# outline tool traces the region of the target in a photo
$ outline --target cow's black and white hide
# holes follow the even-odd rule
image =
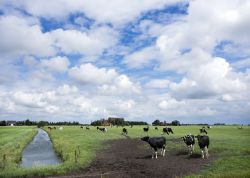
[[[155,158],[157,159],[157,150],[160,149],[161,149],[161,155],[164,156],[165,156],[166,141],[165,137],[151,137],[151,138],[147,136],[142,138],[141,139],[141,140],[146,142],[149,143],[150,147],[151,145],[152,151],[152,159]]]
[[[149,131],[149,127],[145,127],[147,128],[143,128],[144,133],[145,132],[148,132]]]
[[[165,128],[163,128],[163,133],[167,133],[169,136],[169,133],[172,133],[173,135],[173,130],[171,128],[167,127]]]
[[[195,139],[194,135],[188,134],[190,135],[187,135],[183,137],[181,137],[186,145],[188,149],[188,154],[191,155],[192,155],[192,154],[194,150]]]
[[[205,135],[196,135],[198,136],[194,136],[197,138],[199,147],[200,147],[201,151],[202,160],[203,159],[205,158],[203,157],[208,158],[209,156],[208,152],[209,142],[209,137]]]
[[[122,129],[123,134],[127,135],[128,134],[128,130],[125,128]]]
[[[207,132],[204,126],[201,130],[200,128],[200,133],[204,133],[207,134]]]
[[[107,132],[107,128],[104,127],[104,128],[97,127],[97,129],[103,132]]]

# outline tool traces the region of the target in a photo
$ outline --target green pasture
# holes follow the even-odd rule
[[[35,132],[32,127],[0,127],[0,156],[0,164],[3,165],[3,153],[9,158],[7,167],[2,166],[0,170],[0,177],[26,177],[43,176],[55,174],[61,174],[79,169],[81,167],[87,166],[95,157],[97,151],[109,146],[108,144],[101,144],[108,140],[121,139],[127,139],[121,134],[122,130],[122,127],[107,127],[109,132],[105,133],[96,130],[96,127],[90,127],[90,130],[82,129],[78,126],[63,126],[63,130],[56,129],[50,131],[45,127],[50,136],[57,154],[62,158],[63,164],[56,166],[31,168],[31,169],[18,168],[18,163],[20,160],[21,152],[16,151],[14,155],[12,151],[8,151],[9,149],[18,147],[18,150],[22,150],[27,142],[31,139]],[[210,140],[210,146],[209,151],[210,155],[214,154],[218,158],[205,168],[199,174],[187,176],[191,177],[250,177],[250,127],[245,126],[243,129],[239,129],[235,126],[214,126],[210,129],[207,129]],[[199,133],[199,129],[202,126],[173,126],[174,135],[165,135],[167,142],[167,151],[174,149],[178,151],[182,151],[186,150],[185,146],[180,137],[190,133],[196,135]],[[158,127],[160,130],[156,130],[151,126],[148,134],[143,132],[143,126],[134,126],[133,128],[127,127],[129,137],[137,139],[146,135],[153,136],[160,136],[162,133],[162,127]],[[196,144],[195,151],[197,153],[201,153]]]

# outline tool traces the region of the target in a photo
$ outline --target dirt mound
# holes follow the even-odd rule
[[[151,159],[151,150],[147,143],[143,142],[138,139],[125,139],[121,140],[109,141],[110,147],[98,153],[96,159],[87,167],[74,174],[67,175],[61,177],[91,177],[120,178],[132,178],[144,177],[155,178],[153,177],[161,178],[159,177],[169,178],[182,177],[185,175],[201,171],[202,167],[208,164],[213,160],[213,156],[206,160],[202,160],[199,154],[195,154],[191,156],[192,157],[187,156],[187,152],[169,151],[166,152],[166,156],[164,157],[159,156],[158,159]]]

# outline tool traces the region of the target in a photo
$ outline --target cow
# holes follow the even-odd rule
[[[145,132],[148,132],[149,131],[149,127],[145,127],[147,128],[143,128],[144,133]]]
[[[200,129],[200,133],[204,133],[207,134],[207,132],[205,128],[206,127],[204,127]]]
[[[49,126],[48,128],[51,132],[52,129],[53,128]]]
[[[101,128],[97,127],[97,129],[103,132],[107,132],[107,128],[103,127],[105,128]]]
[[[128,134],[128,130],[125,128],[122,129],[123,134],[127,135]]]
[[[188,154],[191,155],[192,155],[192,154],[194,150],[195,139],[194,135],[188,134],[190,135],[187,135],[183,137],[181,137],[188,148]]]
[[[155,130],[158,130],[158,127],[155,127]]]
[[[167,127],[165,128],[163,128],[163,133],[167,133],[169,136],[169,133],[172,133],[173,135],[173,132],[171,128]]]
[[[152,150],[152,160],[155,157],[157,160],[157,150],[160,149],[161,149],[161,154],[164,158],[165,154],[166,142],[166,138],[164,137],[151,137],[151,138],[147,136],[142,138],[141,139],[141,140],[146,142],[151,146]]]
[[[83,125],[81,125],[80,128],[83,129]]]
[[[90,130],[89,126],[86,126],[85,128],[86,130]]]
[[[207,128],[210,129],[213,127],[209,125],[208,124]]]
[[[207,158],[209,157],[208,151],[209,143],[209,137],[206,135],[198,135],[194,137],[197,138],[199,147],[200,147],[201,151],[202,160],[203,158],[204,160],[204,155],[206,159]]]
[[[56,130],[56,127],[55,126],[52,128]]]

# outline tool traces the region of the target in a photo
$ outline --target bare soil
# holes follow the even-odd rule
[[[80,177],[91,178],[95,177],[110,178],[147,178],[173,178],[180,177],[201,171],[207,165],[216,157],[212,155],[209,159],[201,159],[201,154],[194,154],[189,157],[186,152],[183,143],[183,151],[178,151],[174,150],[166,151],[166,157],[158,156],[158,159],[151,159],[151,148],[147,143],[142,141],[138,139],[129,139],[116,140],[107,142],[110,146],[98,153],[96,159],[87,167],[77,172],[62,176],[58,176],[66,178],[71,177]]]

